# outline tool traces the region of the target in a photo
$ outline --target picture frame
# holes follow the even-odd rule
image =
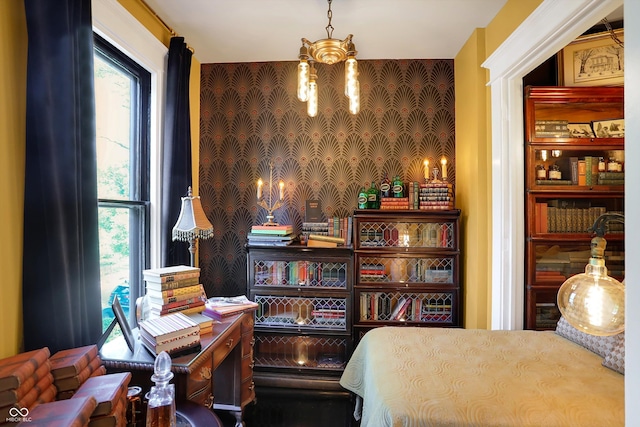
[[[580,37],[559,52],[559,80],[561,85],[566,86],[622,86],[624,82],[624,49],[614,40],[613,35],[622,42],[624,41],[624,29],[618,29],[611,32],[604,32]]]
[[[592,121],[592,128],[597,138],[621,138],[625,136],[625,130],[624,119],[613,119],[609,120]]]
[[[567,126],[569,130],[570,134],[572,138],[595,138],[596,136],[590,123],[568,123]]]
[[[127,344],[131,352],[134,352],[135,344],[132,331],[126,316],[123,310],[119,301],[118,297],[116,296],[113,302],[112,307],[115,317]]]

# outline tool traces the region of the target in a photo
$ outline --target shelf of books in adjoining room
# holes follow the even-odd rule
[[[258,308],[258,304],[255,302],[250,300],[244,295],[233,297],[211,297],[206,302],[203,314],[215,320],[220,320],[247,311],[251,311]]]
[[[164,316],[141,321],[139,326],[141,343],[155,356],[165,350],[170,356],[176,356],[200,349],[200,329],[198,324],[182,312],[178,312]]]

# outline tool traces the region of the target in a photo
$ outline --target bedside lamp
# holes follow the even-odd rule
[[[559,289],[557,299],[559,309],[567,322],[579,330],[592,335],[603,336],[614,335],[624,331],[625,319],[625,286],[614,278],[607,275],[607,270],[604,259],[604,253],[606,246],[606,241],[603,237],[606,231],[606,224],[611,221],[624,223],[624,214],[606,213],[597,218],[591,229],[597,234],[591,241],[591,256],[585,269],[585,273],[575,275],[566,280]]]
[[[181,197],[182,203],[179,217],[172,231],[172,241],[185,241],[189,242],[190,261],[191,266],[195,266],[196,239],[207,239],[213,236],[213,227],[207,218],[202,208],[199,196],[193,197],[191,187],[189,185],[187,197]]]

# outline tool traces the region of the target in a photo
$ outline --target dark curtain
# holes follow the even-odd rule
[[[173,37],[170,42],[167,71],[166,103],[163,142],[162,189],[162,214],[161,225],[162,229],[161,246],[162,266],[190,264],[190,255],[188,249],[188,243],[178,241],[172,242],[172,229],[179,216],[181,205],[181,197],[187,196],[187,190],[191,183],[191,171],[192,167],[189,96],[189,83],[192,52],[188,49],[183,37]]]
[[[90,0],[25,0],[28,35],[26,162],[24,216],[23,289],[24,351],[48,346],[52,354],[58,350],[96,343],[101,334],[101,317],[95,136],[95,118],[93,72],[93,38]]]

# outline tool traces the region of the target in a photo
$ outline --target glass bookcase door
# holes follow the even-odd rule
[[[273,333],[275,334],[261,335],[257,336],[254,346],[254,360],[256,364],[264,368],[299,368],[325,370],[330,371],[343,370],[349,355],[349,341],[346,337],[334,336],[289,335]]]
[[[357,267],[358,281],[359,285],[396,283],[413,284],[435,283],[452,285],[455,281],[454,275],[456,259],[452,256],[429,256],[425,255],[410,257],[395,257],[382,254],[377,256],[367,254],[357,256]]]
[[[455,247],[455,230],[453,222],[425,222],[417,220],[402,220],[398,221],[363,221],[359,223],[359,239],[358,243],[360,248],[383,248],[387,247],[394,248],[402,247],[411,248],[447,248],[451,249]]]
[[[325,288],[346,289],[348,283],[347,278],[348,268],[346,262],[332,262],[334,261],[321,262],[301,260],[271,260],[257,259],[253,262],[254,278],[254,285],[257,287],[292,287],[315,288]]]
[[[303,330],[347,331],[347,316],[348,298],[343,296],[331,296],[313,297],[282,295],[268,295],[256,294],[253,300],[259,305],[255,315],[255,327],[284,328],[282,329]]]

